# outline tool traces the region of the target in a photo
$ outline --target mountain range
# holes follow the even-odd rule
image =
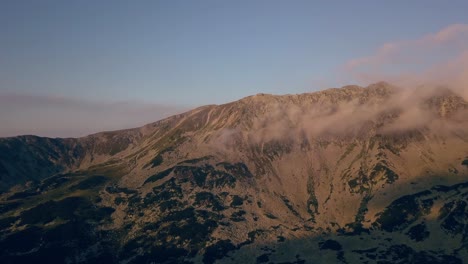
[[[100,133],[80,138],[47,138],[32,136],[0,138],[0,263],[7,263],[247,263],[468,263],[468,101],[446,87],[399,88],[383,81],[366,87],[348,86],[311,93],[279,96],[260,93],[225,105],[208,105],[134,129]]]

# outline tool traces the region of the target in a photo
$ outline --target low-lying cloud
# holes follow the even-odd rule
[[[338,90],[334,89],[313,94],[300,95],[301,101],[293,96],[285,96],[270,100],[267,104],[256,108],[265,110],[254,115],[251,128],[245,128],[241,126],[233,127],[218,131],[218,140],[214,143],[221,144],[223,148],[234,148],[243,142],[253,145],[262,146],[266,143],[275,142],[282,144],[301,144],[306,141],[311,142],[317,141],[339,140],[352,141],[358,139],[367,139],[376,135],[391,136],[412,135],[416,131],[426,135],[451,136],[462,137],[468,141],[468,103],[462,98],[448,89],[437,87],[420,87],[412,89],[408,89],[383,83],[377,83],[366,88],[350,87]]]
[[[43,95],[17,94],[0,94],[0,137],[14,136],[28,134],[52,137],[78,137],[102,131],[116,130],[141,126],[181,112],[190,108],[188,107],[165,105],[134,101],[108,102],[91,101],[72,98]]]
[[[231,127],[218,131],[218,142],[225,148],[234,148],[244,142],[262,147],[265,143],[278,141],[285,144],[292,142],[300,144],[305,141],[345,139],[346,140],[365,139],[377,135],[391,136],[420,135],[429,136],[433,135],[461,137],[468,141],[468,24],[454,24],[433,33],[413,39],[396,41],[385,43],[373,54],[348,61],[342,66],[340,79],[356,80],[361,86],[378,83],[367,88],[349,87],[345,89],[319,92],[315,95],[301,95],[300,99],[290,96],[278,98],[268,97],[269,103],[263,104],[266,99],[251,100],[253,104],[258,103],[258,107],[253,106],[249,109],[263,109],[254,115],[250,130],[243,127]]]
[[[468,100],[468,24],[454,24],[433,33],[415,39],[394,41],[385,43],[372,54],[346,62],[341,69],[341,74],[364,85],[381,81],[386,81],[398,87],[397,92],[384,102],[369,104],[363,103],[358,99],[345,100],[337,104],[319,104],[307,107],[279,102],[271,105],[266,114],[255,120],[252,132],[248,136],[251,142],[264,142],[278,139],[291,138],[299,140],[304,137],[344,136],[351,137],[362,135],[363,131],[371,133],[372,124],[387,116],[396,115],[383,127],[379,128],[379,133],[393,133],[428,127],[442,129],[453,129],[463,131],[466,127],[468,113],[464,110],[451,118],[440,121],[440,114],[425,108],[423,102],[429,98],[439,96],[440,91],[448,89]],[[4,94],[0,96],[0,136],[12,136],[22,134],[33,134],[56,137],[83,136],[88,134],[105,130],[114,130],[140,126],[189,109],[184,107],[136,102],[101,102],[40,95]],[[224,129],[220,137],[221,142],[229,142],[232,137],[245,136],[236,128]],[[451,105],[442,105],[441,108],[444,112]]]

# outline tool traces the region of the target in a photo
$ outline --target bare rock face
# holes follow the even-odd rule
[[[448,89],[434,88],[401,89],[386,83],[378,83],[368,87],[350,86],[308,94],[277,96],[260,94],[227,104],[206,106],[135,129],[101,133],[78,139],[52,139],[29,136],[0,139],[0,186],[4,191],[0,197],[0,259],[1,263],[37,262],[186,263],[462,263],[468,260],[467,242],[468,236],[468,103]]]

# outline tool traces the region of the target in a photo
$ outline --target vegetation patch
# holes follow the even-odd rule
[[[102,220],[108,220],[114,209],[109,207],[101,207],[97,208],[88,200],[82,197],[70,197],[57,201],[48,201],[25,211],[20,214],[21,224],[46,224],[56,219],[71,220],[79,217],[88,220],[98,222]]]
[[[265,216],[271,219],[279,219],[277,217],[270,213],[266,213]]]
[[[462,200],[457,200],[459,201],[454,201],[447,203],[440,209],[438,218],[443,220],[441,224],[441,228],[446,232],[452,235],[456,235],[461,233],[465,230],[466,226],[466,219],[468,219],[467,203]]]
[[[120,197],[116,197],[114,200],[114,204],[117,205],[123,204],[126,200],[125,198]]]
[[[251,243],[255,242],[256,238],[265,234],[266,232],[267,231],[262,229],[258,229],[253,231],[252,231],[248,233],[248,241]]]
[[[242,206],[244,202],[244,201],[241,197],[237,195],[233,195],[232,198],[232,200],[230,204],[231,207],[235,207]]]
[[[11,200],[22,199],[30,197],[39,195],[41,193],[39,192],[28,190],[29,191],[18,192],[14,194],[7,198],[7,200]]]
[[[410,225],[414,222],[420,217],[429,213],[433,203],[430,199],[421,201],[417,198],[420,194],[410,195],[404,196],[398,199],[393,202],[381,213],[376,221],[373,225],[379,227],[384,231],[391,232],[401,230]]]
[[[178,166],[174,167],[174,174],[176,178],[183,182],[185,182],[189,181],[195,183],[197,186],[202,187],[204,186],[206,179],[209,173],[213,171],[213,167],[209,165],[206,165],[202,167],[182,166]]]
[[[207,264],[211,264],[215,263],[216,260],[225,258],[229,252],[237,249],[237,247],[233,244],[231,240],[227,239],[229,240],[222,240],[218,241],[214,244],[207,247],[205,251],[205,253],[203,257],[203,263]]]
[[[1,203],[0,206],[0,214],[4,214],[6,213],[14,210],[21,206],[22,203],[18,202],[11,202],[7,203]]]
[[[386,182],[390,184],[395,182],[399,177],[394,171],[390,169],[381,162],[377,164],[376,164],[371,173],[370,177],[371,179],[375,179],[375,178],[378,174],[383,173],[385,176]]]
[[[195,197],[195,201],[194,205],[197,206],[204,206],[210,208],[211,208],[215,211],[221,211],[225,209],[218,198],[218,197],[213,194],[209,192],[198,192]]]
[[[190,164],[195,164],[200,162],[209,160],[210,159],[214,157],[212,156],[204,156],[204,157],[192,159],[183,161],[178,163],[179,164],[185,164],[183,163]]]
[[[372,198],[372,195],[366,194],[361,201],[358,211],[355,217],[355,222],[358,223],[362,223],[365,219],[365,214],[366,214],[368,210],[367,206],[369,202]]]
[[[167,245],[158,245],[148,246],[141,252],[139,252],[140,244],[132,241],[126,244],[122,251],[121,258],[125,259],[127,257],[135,256],[130,263],[185,263],[181,260],[185,256],[187,256],[189,252],[185,249],[173,246]]]
[[[263,154],[267,156],[270,160],[274,160],[276,157],[280,157],[280,156],[291,152],[292,150],[293,144],[292,140],[286,141],[286,142],[278,140],[271,140],[273,141],[266,142],[263,146]]]
[[[65,174],[63,175],[59,175],[51,177],[48,178],[42,181],[39,187],[39,188],[41,191],[45,191],[55,189],[63,186],[70,182],[70,177],[76,175],[70,174]]]
[[[312,221],[315,222],[315,215],[318,214],[318,201],[316,197],[315,192],[313,176],[311,175],[310,174],[307,184],[307,191],[309,194],[309,196],[307,202],[307,210],[310,216]]]
[[[70,187],[70,190],[74,191],[77,190],[85,190],[97,188],[103,185],[107,180],[108,182],[108,178],[104,176],[91,176],[84,180],[83,180],[77,184]]]
[[[216,165],[224,168],[227,172],[231,174],[239,177],[252,178],[253,176],[249,169],[248,168],[244,163],[237,163],[233,164],[226,162],[221,162]]]
[[[286,197],[282,196],[281,197],[282,200],[286,206],[295,216],[300,218],[300,214],[296,211],[290,201]]]
[[[353,179],[349,181],[348,180],[348,184],[351,190],[354,190],[357,186],[358,188],[359,183],[358,179]]]
[[[106,187],[106,192],[110,193],[111,194],[116,194],[123,193],[127,195],[129,195],[139,193],[135,190],[133,190],[126,188],[121,188],[114,185]]]
[[[433,254],[436,252],[417,251],[410,247],[406,245],[392,245],[386,250],[379,251],[376,257],[380,260],[381,263],[420,263],[443,264],[459,264],[463,263],[461,259],[455,258],[457,257],[442,254],[438,255]]]
[[[18,220],[18,217],[8,217],[0,219],[0,230],[8,229],[9,228]]]
[[[410,228],[410,230],[405,234],[407,235],[413,240],[417,242],[423,241],[424,240],[429,237],[430,233],[427,229],[427,227],[425,223],[421,223],[419,224],[414,226]]]
[[[40,245],[41,241],[42,228],[36,227],[30,227],[20,231],[16,232],[9,235],[0,241],[0,252],[1,252],[0,256],[3,256],[3,259],[10,252],[20,252],[24,253],[32,250]]]
[[[168,176],[173,170],[173,168],[172,168],[165,170],[154,175],[149,177],[147,180],[145,180],[144,184],[150,183],[151,182],[155,182],[164,178]]]
[[[160,225],[161,227],[157,233],[156,238],[162,241],[166,241],[169,236],[175,239],[171,244],[184,244],[190,241],[192,247],[201,248],[209,239],[210,234],[216,229],[218,225],[216,219],[217,218],[212,218],[207,214],[202,213],[199,211],[195,211],[193,207],[190,207],[180,211],[172,212],[168,215],[160,220]]]
[[[223,187],[228,186],[232,188],[234,188],[236,183],[236,179],[233,175],[220,171],[213,171],[207,185],[211,188],[216,187]]]
[[[75,216],[74,212],[81,206],[87,204],[84,198],[78,197],[70,197],[59,201],[47,201],[21,213],[21,224],[46,224],[52,221],[57,218],[65,219],[69,219]]]
[[[323,241],[325,242],[320,242],[319,245],[320,250],[326,250],[341,251],[342,249],[342,245],[338,242],[334,240],[328,239],[330,240]]]
[[[269,260],[269,255],[271,254],[266,253],[262,255],[261,255],[256,258],[256,263],[268,263],[270,259]]]
[[[461,165],[467,166],[468,168],[468,159],[464,159],[466,160],[462,161]]]
[[[164,160],[161,154],[159,154],[151,160],[147,165],[147,166],[151,166],[151,168],[157,167],[158,166],[162,164]]]
[[[75,259],[79,256],[85,262],[92,263],[100,262],[110,263],[116,262],[109,250],[111,243],[107,238],[111,237],[106,231],[101,231],[95,228],[97,224],[105,220],[110,220],[110,214],[115,210],[108,207],[96,207],[91,203],[85,199],[80,197],[71,197],[56,201],[48,201],[21,213],[18,218],[21,224],[28,224],[24,230],[12,232],[0,238],[0,263],[40,263],[44,262],[53,263],[65,263],[71,259]],[[44,224],[51,222],[56,219],[61,219],[53,224],[45,226]],[[83,254],[83,252],[92,253],[92,255]],[[88,250],[92,247],[96,249],[93,251]],[[8,221],[17,221],[15,218]]]
[[[146,198],[145,198],[145,204],[147,204],[146,199],[147,201],[147,198],[151,198],[154,202],[159,202],[167,200],[174,198],[179,198],[179,199],[183,197],[182,189],[179,184],[177,184],[176,180],[177,179],[173,178],[161,185],[153,188],[153,192],[152,194],[148,194]]]
[[[177,210],[183,206],[185,204],[177,200],[174,199],[170,200],[164,201],[159,204],[159,208],[161,211],[162,212],[173,211]]]
[[[230,218],[230,219],[235,222],[239,222],[246,221],[245,217],[243,216],[247,213],[243,210],[239,210],[241,211],[233,212]]]

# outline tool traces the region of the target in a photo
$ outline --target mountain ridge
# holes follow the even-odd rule
[[[81,163],[92,165],[95,159],[93,155],[107,154],[111,156],[138,145],[153,134],[157,134],[157,130],[165,126],[179,127],[178,120],[182,120],[187,127],[182,129],[193,129],[197,126],[208,126],[207,130],[216,131],[222,128],[229,129],[233,128],[237,129],[237,124],[242,124],[241,129],[252,129],[252,125],[256,125],[255,130],[262,126],[259,122],[253,124],[253,120],[269,112],[279,111],[279,114],[283,114],[284,109],[275,110],[283,104],[283,108],[292,107],[300,108],[307,107],[306,109],[295,109],[303,114],[311,108],[324,105],[330,109],[325,109],[325,115],[337,110],[332,108],[341,103],[358,100],[358,104],[363,104],[372,99],[377,99],[376,105],[402,89],[384,82],[380,82],[366,87],[350,85],[339,88],[332,88],[316,92],[293,95],[270,95],[260,94],[246,97],[230,103],[219,105],[207,105],[136,128],[113,131],[105,131],[78,138],[47,138],[28,135],[0,139],[0,142],[11,141],[18,141],[31,145],[42,140],[48,142],[53,145],[63,143],[61,147],[74,152],[69,159],[76,160],[67,162],[72,163],[70,169],[77,169]],[[429,98],[429,104],[437,108],[440,115],[449,114],[461,108],[468,109],[468,104],[460,97],[445,90],[441,94]],[[87,162],[79,161],[83,149],[92,150]],[[270,122],[268,116],[263,122]],[[187,122],[188,116],[194,119]],[[271,119],[278,119],[274,115]],[[292,114],[298,116],[301,114]]]
[[[0,141],[0,180],[4,182],[8,175],[32,175],[20,179],[29,184],[19,185],[0,194],[0,245],[7,249],[0,250],[0,258],[8,263],[23,260],[43,260],[51,248],[59,248],[68,253],[56,256],[60,262],[82,259],[89,261],[99,258],[121,263],[240,263],[264,263],[269,261],[297,263],[330,262],[353,263],[387,261],[406,263],[428,262],[435,263],[461,263],[468,258],[468,226],[466,213],[468,186],[468,102],[448,90],[405,90],[386,83],[377,83],[366,88],[354,86],[307,94],[278,96],[254,95],[228,104],[205,106],[134,129],[100,133],[77,139],[54,139],[21,137]],[[49,234],[77,224],[86,230],[79,234],[50,238]],[[25,251],[9,246],[8,242],[23,235],[31,239]],[[89,242],[78,253],[77,246],[65,246],[80,240],[82,234]],[[1,173],[5,163],[14,174]],[[446,245],[438,243],[439,237],[451,242]]]

